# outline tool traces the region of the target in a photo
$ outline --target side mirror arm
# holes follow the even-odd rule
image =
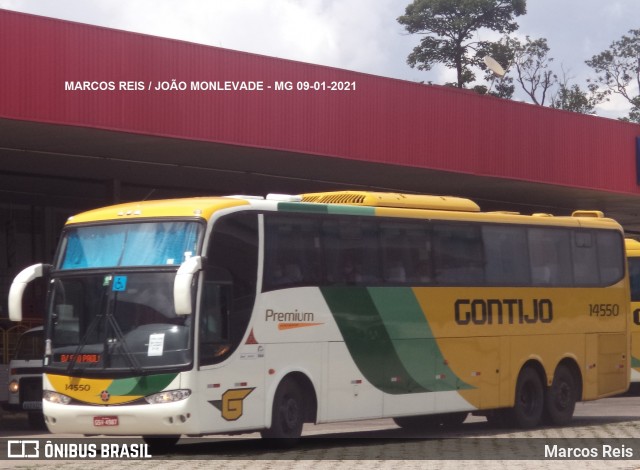
[[[14,279],[10,288],[8,302],[10,320],[18,322],[23,320],[23,313],[22,308],[24,292],[28,284],[34,280],[42,277],[48,274],[51,266],[40,263],[28,267],[22,270]]]

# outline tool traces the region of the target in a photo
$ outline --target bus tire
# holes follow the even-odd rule
[[[545,397],[545,420],[554,425],[566,425],[571,421],[577,400],[577,393],[576,378],[570,369],[566,366],[561,364],[557,368],[554,374],[552,385],[546,390]]]
[[[516,385],[514,406],[511,411],[511,421],[516,427],[525,429],[532,428],[538,425],[541,421],[544,408],[544,389],[539,374],[531,367],[524,367],[520,373]]]
[[[302,429],[305,418],[305,410],[303,396],[300,387],[296,381],[292,379],[286,379],[281,382],[276,391],[273,403],[271,427],[261,432],[262,437],[266,439],[275,439],[279,440],[278,445],[293,445],[298,441],[302,433]]]

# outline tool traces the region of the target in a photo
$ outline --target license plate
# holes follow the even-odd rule
[[[42,402],[40,401],[28,401],[30,402],[25,401],[24,403],[23,401],[23,410],[42,410]]]
[[[97,416],[93,418],[93,422],[94,426],[98,427],[107,426],[116,426],[119,424],[118,417],[116,416]]]

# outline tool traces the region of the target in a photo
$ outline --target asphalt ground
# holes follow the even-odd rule
[[[470,416],[462,426],[454,430],[412,434],[400,429],[389,419],[305,426],[302,440],[292,449],[273,448],[256,434],[195,439],[183,438],[172,451],[149,460],[0,460],[0,468],[23,469],[89,470],[111,468],[164,470],[169,469],[205,468],[291,470],[314,468],[334,470],[351,469],[500,469],[630,469],[640,469],[640,396],[624,396],[577,404],[573,425],[564,427],[543,427],[532,430],[503,429],[490,426],[484,418]],[[54,435],[29,429],[25,413],[2,413],[0,417],[0,444],[10,439],[54,439],[65,438],[65,442],[86,443],[88,438],[78,435]],[[555,444],[561,448],[593,449],[599,455],[568,459],[545,456],[543,448],[552,449]],[[607,446],[608,455],[618,452],[619,458],[602,458],[603,446]]]

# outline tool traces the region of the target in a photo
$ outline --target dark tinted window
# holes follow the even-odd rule
[[[230,355],[238,346],[246,331],[255,301],[257,282],[259,242],[258,233],[258,215],[254,212],[238,212],[223,217],[215,222],[207,254],[208,264],[205,268],[199,329],[200,353],[200,365],[219,362]]]
[[[628,260],[629,266],[629,270],[631,293],[631,301],[640,301],[640,257],[634,257]]]
[[[317,285],[322,277],[322,270],[320,258],[320,220],[313,218],[275,215],[265,218],[265,263],[264,290],[270,290],[294,286]]]
[[[480,225],[452,224],[445,224],[435,223],[433,229],[433,244],[435,267],[435,279],[438,284],[468,284],[475,285],[484,283],[484,248]]]
[[[277,214],[265,214],[265,249],[264,290],[307,285],[382,285],[557,286],[587,286],[610,285],[624,277],[624,264],[621,235],[617,231],[501,224],[453,222],[366,217]]]

